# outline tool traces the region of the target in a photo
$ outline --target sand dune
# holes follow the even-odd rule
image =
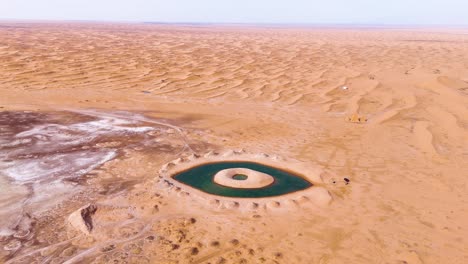
[[[467,263],[468,226],[466,178],[468,174],[468,36],[464,30],[414,29],[255,28],[232,26],[180,26],[148,24],[5,23],[0,28],[0,152],[0,188],[11,194],[0,199],[5,208],[22,208],[20,221],[13,234],[1,234],[1,259],[9,263],[64,262],[68,263],[125,261],[139,263]],[[330,193],[333,201],[325,207],[315,206],[307,198],[251,203],[246,210],[238,200],[199,199],[182,187],[155,183],[160,167],[171,160],[212,150],[223,151],[230,149],[246,149],[251,153],[277,154],[321,169],[322,187]],[[82,151],[116,151],[116,158],[95,167],[86,163],[85,180],[65,184],[71,198],[39,215],[26,198],[31,188],[38,194],[45,186],[13,185],[12,171],[21,176],[21,167],[11,165],[11,158],[20,164],[48,160],[43,157],[4,156],[11,149],[26,155],[28,144],[9,145],[27,130],[60,126],[71,137],[82,132],[80,123],[126,119],[124,132],[115,132],[119,125],[111,122],[98,129],[100,139],[89,143]],[[86,236],[66,224],[67,215],[89,203],[96,204],[95,230]],[[30,122],[31,128],[16,124],[18,114],[42,113],[47,119]],[[59,148],[60,154],[53,154],[53,144],[48,142],[41,155],[72,155],[73,149]],[[17,212],[1,210],[2,219],[17,219]],[[47,200],[33,200],[45,208]],[[143,127],[149,131],[130,132]]]

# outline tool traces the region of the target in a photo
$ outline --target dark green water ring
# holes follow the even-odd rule
[[[178,181],[199,190],[210,194],[228,197],[255,198],[278,196],[303,190],[312,186],[312,184],[300,176],[290,172],[263,164],[251,162],[229,161],[222,162],[206,163],[175,174],[173,178]],[[214,175],[219,171],[231,168],[245,168],[257,171],[271,175],[274,179],[274,183],[262,188],[248,189],[227,187],[218,184],[213,181]]]
[[[249,177],[247,175],[241,174],[237,174],[233,176],[232,179],[237,180],[241,180],[239,181],[243,180],[245,180]]]

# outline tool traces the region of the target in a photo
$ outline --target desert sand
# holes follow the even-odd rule
[[[435,28],[306,28],[188,25],[1,22],[0,32],[0,262],[13,263],[390,263],[468,263],[468,129],[468,30]],[[243,203],[242,199],[212,199],[183,186],[161,181],[160,173],[165,163],[216,152],[221,154],[240,149],[270,157],[278,155],[292,162],[283,162],[285,167],[311,168],[298,173],[321,179],[322,197],[329,196],[325,203],[295,192],[297,199],[270,198],[261,202]]]

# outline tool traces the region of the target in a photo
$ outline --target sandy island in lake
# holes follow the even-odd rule
[[[261,188],[269,185],[274,182],[274,178],[270,175],[253,170],[244,168],[233,168],[231,169],[227,169],[220,171],[214,175],[213,181],[218,184],[229,187],[240,188]],[[235,176],[241,176],[240,179],[236,179]]]
[[[2,22],[0,28],[0,262],[13,263],[385,263],[468,263],[468,194],[466,180],[468,171],[468,31],[460,29],[413,29],[263,28],[142,24],[36,23]],[[174,180],[167,174],[207,160],[234,160],[240,155],[253,161],[263,162],[300,173],[315,185],[304,190],[269,198],[228,198],[204,193]]]

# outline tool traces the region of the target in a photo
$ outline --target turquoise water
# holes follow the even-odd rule
[[[277,196],[301,190],[303,190],[312,186],[312,184],[303,178],[295,175],[289,172],[265,165],[251,162],[218,162],[216,163],[209,163],[194,167],[174,175],[174,179],[204,192],[220,196],[233,197],[256,198]],[[223,186],[215,183],[213,180],[215,174],[219,171],[231,168],[246,168],[269,174],[276,180],[270,185],[262,188],[250,189],[235,188]]]

